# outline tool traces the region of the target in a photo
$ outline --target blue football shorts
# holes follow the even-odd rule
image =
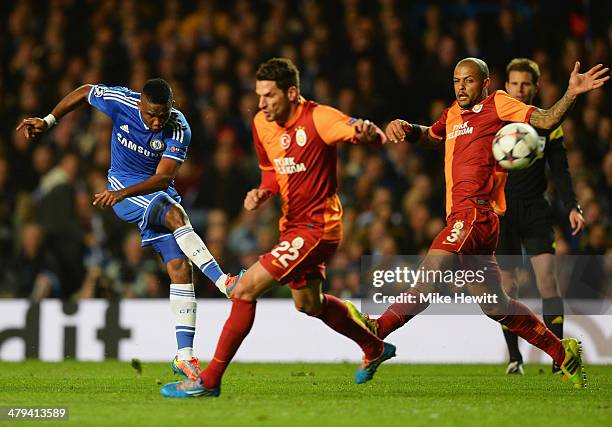
[[[140,230],[143,247],[151,245],[160,255],[165,263],[175,258],[187,258],[179,248],[172,232],[164,226],[164,218],[170,207],[180,204],[181,198],[173,187],[169,187],[166,191],[158,191],[150,194],[131,197],[127,198],[116,204],[113,208],[118,217],[127,222],[137,224]],[[108,189],[114,191],[125,188],[143,181],[143,177],[119,177],[108,175]]]

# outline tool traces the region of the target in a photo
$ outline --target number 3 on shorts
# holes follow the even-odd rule
[[[457,220],[453,226],[450,235],[446,237],[446,241],[453,243],[457,241],[461,233],[461,231],[464,227],[464,222],[460,220]]]
[[[300,237],[295,237],[291,242],[287,241],[282,241],[270,252],[278,261],[285,269],[289,266],[289,262],[296,260],[300,256],[299,250],[303,247],[304,243],[304,239]]]

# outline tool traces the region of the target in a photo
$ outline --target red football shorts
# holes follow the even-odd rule
[[[283,231],[279,242],[271,251],[260,256],[259,260],[262,266],[272,275],[274,279],[282,284],[288,284],[291,289],[300,289],[306,286],[308,280],[321,280],[325,279],[326,264],[334,254],[340,242],[338,241],[321,240],[322,230],[313,229],[308,227],[298,227]]]
[[[496,248],[499,235],[499,220],[497,215],[493,211],[474,208],[456,212],[452,212],[447,219],[447,225],[434,239],[430,248],[433,249],[439,249],[463,255],[482,255],[493,254]]]

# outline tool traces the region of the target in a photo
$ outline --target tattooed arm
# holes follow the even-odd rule
[[[576,96],[569,93],[569,91],[566,91],[562,98],[557,101],[550,109],[546,110],[538,108],[533,112],[529,122],[531,125],[537,128],[550,130],[558,126],[563,120],[565,116],[575,102]]]
[[[536,128],[545,129],[552,129],[558,126],[563,120],[578,95],[585,93],[602,86],[610,77],[609,75],[603,76],[608,72],[609,68],[602,68],[603,64],[598,64],[582,75],[579,73],[580,63],[576,62],[575,66],[570,76],[568,87],[566,92],[561,99],[554,104],[551,108],[546,110],[540,109],[536,109],[532,114],[529,123]]]

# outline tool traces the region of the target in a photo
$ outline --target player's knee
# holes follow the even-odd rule
[[[538,289],[540,293],[542,298],[550,298],[555,297],[560,295],[557,289],[556,284],[554,276],[550,275],[552,276],[538,277],[537,280]]]
[[[190,223],[184,210],[179,206],[175,205],[169,208],[164,219],[164,223],[169,229],[173,231]]]
[[[316,316],[321,312],[322,306],[320,302],[306,300],[308,301],[294,301],[296,310],[309,316]]]
[[[248,301],[255,301],[258,296],[252,283],[249,281],[247,276],[243,276],[238,282],[232,294],[234,299],[238,299]]]

